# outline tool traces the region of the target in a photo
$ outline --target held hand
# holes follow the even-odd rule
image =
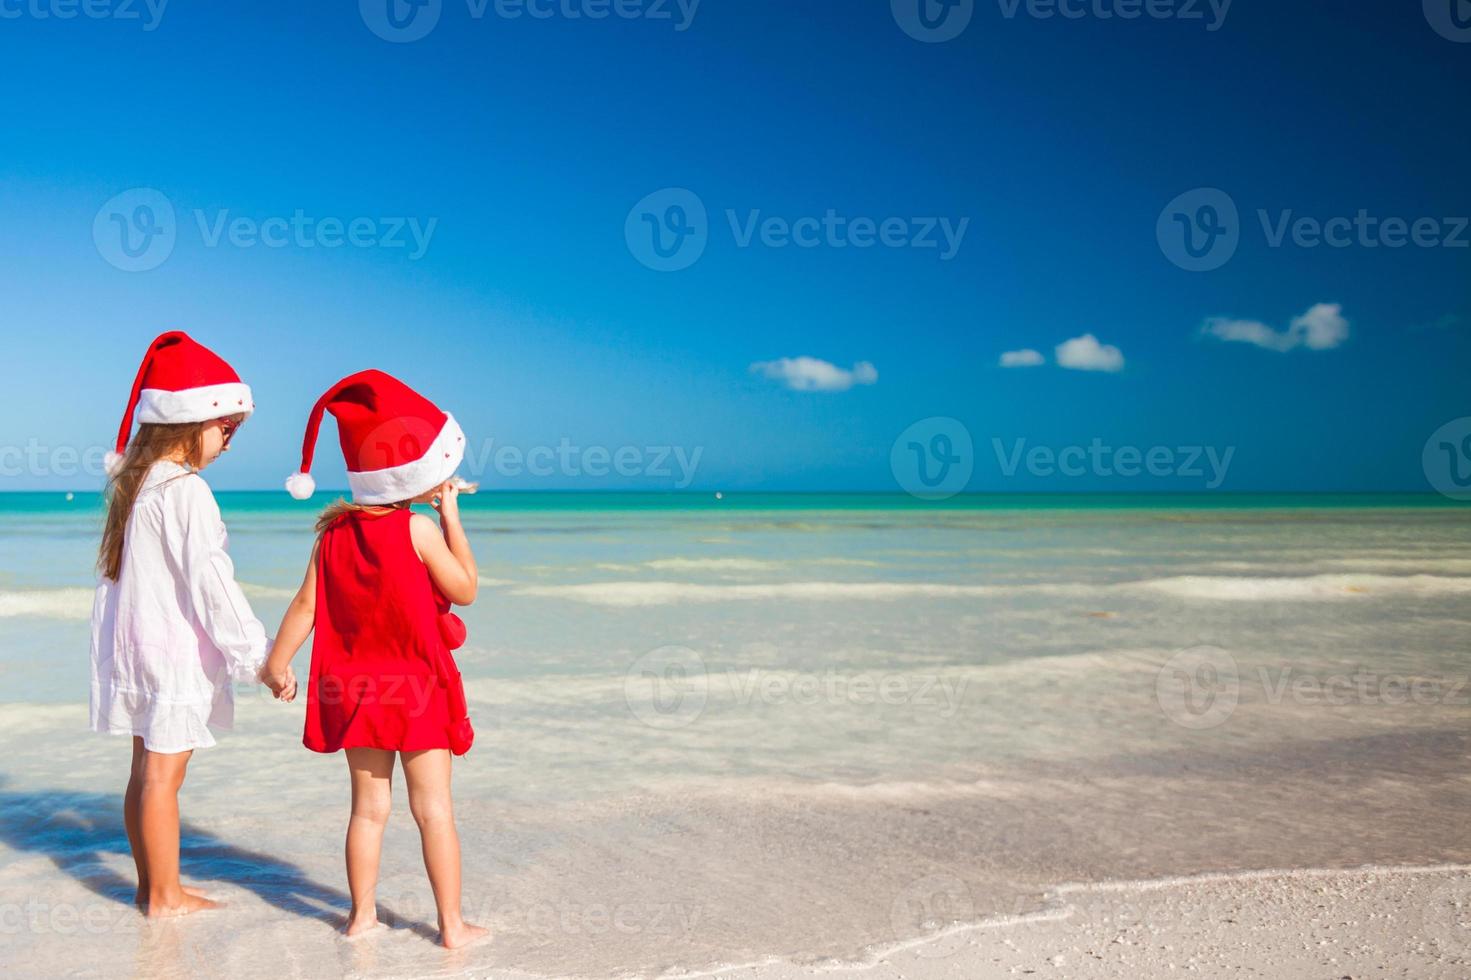
[[[263,667],[260,673],[259,678],[272,692],[276,699],[286,702],[294,701],[297,691],[297,681],[292,668],[288,665],[283,672],[270,672],[267,667]]]

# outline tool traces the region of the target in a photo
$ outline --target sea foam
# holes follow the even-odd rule
[[[1366,574],[1323,574],[1300,577],[1182,576],[1148,580],[1136,584],[1139,588],[1183,599],[1217,601],[1319,601],[1349,599],[1387,594],[1433,596],[1471,593],[1471,577],[1440,576],[1424,574],[1401,576]]]
[[[56,589],[0,591],[0,618],[17,617],[30,617],[69,620],[86,620],[90,618],[94,594],[93,589],[79,588],[60,588]]]

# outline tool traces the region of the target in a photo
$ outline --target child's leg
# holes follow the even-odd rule
[[[144,749],[142,773],[138,794],[138,836],[143,858],[143,872],[139,875],[148,881],[148,913],[151,917],[187,914],[198,910],[217,907],[217,903],[184,890],[179,879],[179,845],[180,831],[178,797],[192,752],[164,754]]]
[[[146,752],[142,736],[132,736],[133,748],[129,782],[124,800],[124,822],[137,873],[138,885],[135,894],[135,904],[146,909],[150,888],[148,867],[144,852],[141,828],[140,806],[144,776]],[[200,897],[208,897],[206,892],[187,886],[181,886],[185,894]]]
[[[349,937],[377,925],[375,891],[378,877],[382,838],[391,807],[391,782],[394,760],[393,751],[368,748],[349,748],[346,753],[351,775],[352,807],[345,847],[348,881],[353,905],[345,930]]]
[[[144,769],[145,750],[143,740],[140,736],[132,736],[132,756],[129,781],[124,799],[124,823],[132,855],[134,859],[138,884],[135,894],[135,903],[141,906],[146,905],[149,891],[148,871],[143,849],[139,811]]]
[[[461,874],[459,841],[454,822],[450,791],[451,755],[445,748],[402,753],[411,810],[420,830],[423,856],[437,906],[441,941],[446,947],[453,948],[464,945],[487,934],[486,929],[464,922],[461,911]]]

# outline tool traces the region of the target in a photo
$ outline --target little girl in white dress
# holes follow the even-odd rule
[[[254,681],[267,653],[267,636],[234,578],[224,524],[211,491],[199,472],[227,449],[231,436],[254,407],[249,390],[225,361],[181,332],[170,332],[154,340],[137,375],[114,452],[108,455],[108,509],[99,559],[100,578],[93,606],[91,656],[91,726],[98,732],[133,736],[133,762],[124,805],[125,824],[138,875],[137,904],[151,916],[177,915],[215,906],[205,895],[180,883],[178,794],[192,750],[216,744],[210,729],[230,729],[233,719],[233,681]],[[129,440],[135,410],[140,426]]]

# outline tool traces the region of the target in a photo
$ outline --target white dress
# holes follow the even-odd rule
[[[216,744],[208,728],[231,729],[233,721],[233,681],[252,682],[267,653],[267,637],[234,578],[233,565],[226,551],[227,533],[213,495],[202,477],[178,463],[158,461],[149,468],[126,526],[118,581],[102,578],[96,590],[92,615],[91,668],[91,728],[102,733],[142,735],[146,749],[171,754]]]

